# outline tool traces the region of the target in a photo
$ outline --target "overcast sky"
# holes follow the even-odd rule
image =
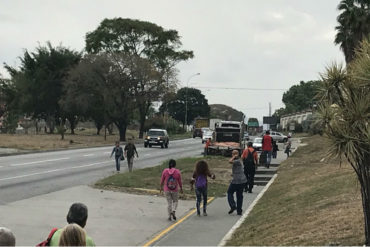
[[[344,62],[344,58],[338,46],[333,45],[335,33],[338,0],[239,0],[184,0],[180,1],[174,0],[103,0],[61,0],[57,1],[49,0],[0,0],[0,62],[15,66],[20,63],[17,59],[22,53],[23,49],[33,50],[39,43],[43,44],[50,40],[54,46],[60,44],[81,51],[84,47],[84,38],[86,33],[95,29],[103,19],[117,17],[139,19],[155,23],[167,29],[176,29],[182,38],[184,49],[194,50],[194,59],[178,64],[180,82],[185,86],[189,77],[197,72],[201,74],[190,79],[190,85],[196,87],[258,88],[265,89],[286,89],[302,80],[318,80],[318,73],[323,71],[324,67],[334,61]],[[260,119],[268,113],[268,102],[272,103],[272,111],[283,106],[282,99],[283,90],[259,91],[222,89],[210,89],[200,88],[211,104],[226,104],[244,112],[247,117],[256,117]],[[4,76],[8,76],[2,66],[0,72]]]

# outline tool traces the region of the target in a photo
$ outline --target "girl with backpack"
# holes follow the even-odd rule
[[[208,183],[207,178],[208,177],[215,179],[215,175],[210,173],[209,169],[208,164],[206,161],[202,160],[196,163],[195,168],[191,182],[191,190],[193,190],[193,186],[195,183],[196,204],[197,211],[197,215],[200,216],[200,207],[202,196],[203,198],[203,216],[207,216],[207,187]]]
[[[177,208],[178,202],[178,188],[180,188],[180,192],[183,193],[182,184],[181,174],[180,170],[176,169],[176,161],[172,159],[169,162],[169,167],[163,170],[161,178],[160,187],[160,192],[164,191],[168,204],[168,216],[169,214],[168,220],[176,220],[176,216],[175,213]]]

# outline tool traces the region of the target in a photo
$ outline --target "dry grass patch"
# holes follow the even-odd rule
[[[338,161],[320,162],[326,155],[328,144],[326,139],[318,136],[304,139],[307,145],[298,149],[291,157],[282,164],[278,171],[278,177],[256,206],[243,224],[235,233],[228,245],[336,245],[360,245],[364,243],[363,216],[361,201],[360,188],[351,167],[346,164],[339,165]]]
[[[120,139],[119,138],[118,134],[114,135],[107,135],[107,139],[104,141],[104,135],[99,136],[88,132],[78,133],[74,135],[68,134],[65,135],[65,139],[61,141],[61,136],[58,134],[38,134],[40,135],[30,134],[27,135],[23,134],[0,134],[0,147],[5,148],[11,148],[23,150],[54,150],[70,148],[94,147],[99,146],[112,145],[113,147],[115,141]],[[127,137],[135,137],[137,140],[137,131],[128,131]]]
[[[126,173],[116,174],[98,181],[95,185],[96,188],[139,194],[152,194],[159,195],[159,185],[161,176],[163,169],[169,167],[166,161],[162,165],[153,167],[135,170],[131,173]],[[210,167],[211,172],[215,173],[216,177],[216,180],[209,179],[208,194],[210,196],[221,196],[225,195],[228,186],[231,179],[231,167],[228,163],[226,158],[220,157],[207,157],[206,160]],[[196,161],[204,158],[185,158],[177,160],[177,164],[176,168],[180,169],[182,176],[184,194],[179,197],[182,199],[193,199],[195,196],[194,191],[190,191],[190,181],[192,177]]]

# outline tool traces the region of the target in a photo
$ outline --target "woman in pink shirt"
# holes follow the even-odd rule
[[[169,216],[168,220],[171,220],[171,218],[176,221],[176,217],[175,213],[178,203],[178,188],[180,188],[180,192],[183,193],[182,186],[181,176],[181,172],[177,169],[175,168],[176,166],[176,161],[172,159],[169,162],[169,168],[164,169],[162,173],[160,185],[160,191],[161,193],[163,189],[167,199],[168,205],[168,214]]]

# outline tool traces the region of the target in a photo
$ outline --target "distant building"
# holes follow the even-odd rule
[[[303,121],[307,120],[308,117],[312,115],[312,110],[308,110],[306,111],[298,112],[290,114],[284,115],[280,118],[280,125],[283,130],[287,130],[289,126],[289,123],[294,121],[295,122],[299,123],[297,124],[302,124]]]

